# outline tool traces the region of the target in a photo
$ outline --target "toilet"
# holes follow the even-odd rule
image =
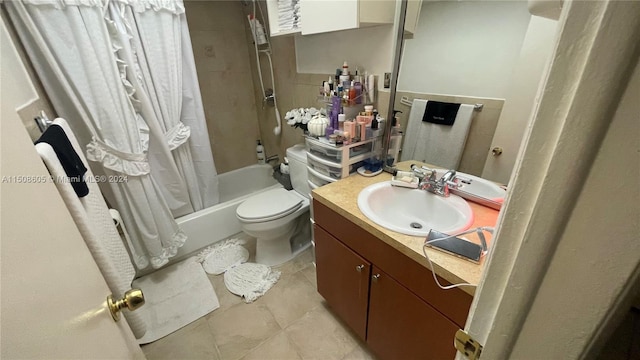
[[[272,266],[281,264],[291,259],[309,246],[311,242],[309,209],[310,203],[309,199],[310,189],[307,181],[306,148],[301,144],[288,148],[286,152],[289,162],[290,176],[293,190],[287,190],[283,188],[272,189],[252,196],[239,205],[236,211],[236,215],[241,224],[243,232],[257,239],[256,246],[256,263]]]

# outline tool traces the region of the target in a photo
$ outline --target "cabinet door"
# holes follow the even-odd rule
[[[335,313],[341,318],[364,340],[366,336],[367,313],[369,290],[369,278],[372,265],[352,251],[335,238],[318,226],[314,225],[317,284],[318,291],[326,300]]]
[[[453,343],[458,326],[446,318],[436,310],[386,274],[373,266],[370,296],[367,343],[372,350],[382,359],[453,359],[456,353]]]
[[[300,11],[302,26],[302,35],[322,33],[340,30],[359,28],[358,13],[358,0],[300,0]]]
[[[407,8],[405,22],[405,34],[409,34],[413,35],[416,31],[419,24],[421,5],[422,7],[422,0],[408,0],[407,4]]]

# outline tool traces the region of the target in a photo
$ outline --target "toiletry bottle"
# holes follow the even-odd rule
[[[332,107],[330,115],[331,124],[330,124],[333,129],[338,129],[339,125],[338,119],[339,115],[341,112],[341,99],[338,97],[333,97],[332,100]]]
[[[344,88],[349,88],[350,84],[350,76],[348,68],[347,62],[345,61],[342,68],[342,72],[339,78],[340,79],[340,83],[343,84]]]
[[[333,77],[330,76],[328,80],[328,82],[329,90],[332,91],[334,86],[333,83]]]
[[[346,118],[345,114],[339,114],[338,117],[339,130],[344,130],[344,125]]]
[[[376,99],[375,98],[375,76],[373,75],[368,75],[367,87],[367,91],[369,99],[369,102],[373,103]]]
[[[398,113],[402,113],[402,111],[396,110],[394,110],[394,116],[392,120],[391,127],[392,130],[391,134],[394,135],[395,135],[401,132],[399,117]]]
[[[378,137],[380,134],[379,124],[377,118],[377,116],[374,116],[371,123],[372,137]]]
[[[330,89],[329,83],[326,81],[324,81],[323,84],[323,93],[325,97],[330,95],[331,92]]]
[[[349,133],[349,140],[353,139],[353,138],[355,134],[355,122],[350,120],[344,122],[344,130]]]
[[[366,124],[365,122],[362,122],[358,123],[360,131],[360,140],[362,141],[366,140]]]
[[[260,140],[257,140],[256,152],[257,156],[258,164],[265,164],[265,157],[264,148]]]
[[[365,105],[364,108],[366,117],[367,116],[372,116],[373,114],[373,106],[371,105]]]
[[[250,23],[251,30],[254,40],[258,45],[262,45],[267,43],[267,41],[264,29],[262,25],[258,19],[253,16],[253,14],[248,14],[250,15],[247,15],[249,23]]]
[[[349,90],[349,95],[348,97],[350,106],[354,106],[356,103],[356,90],[354,81],[351,81],[350,87]]]
[[[360,76],[355,76],[354,79],[354,83],[353,87],[355,88],[355,104],[362,104],[363,100],[362,99],[362,91],[363,87],[362,84],[362,80]]]
[[[331,126],[327,126],[325,130],[325,136],[328,141],[330,137],[332,135],[333,135],[334,130]]]

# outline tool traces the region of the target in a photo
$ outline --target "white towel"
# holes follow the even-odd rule
[[[84,240],[108,285],[115,299],[122,298],[125,292],[130,289],[135,274],[135,270],[124,245],[115,227],[107,205],[95,181],[86,181],[90,193],[86,197],[79,198],[69,182],[60,181],[55,184]],[[35,146],[38,153],[54,178],[64,178],[66,174],[52,147],[45,143],[40,143]],[[58,118],[52,123],[62,127],[74,149],[78,154],[87,169],[85,176],[88,180],[94,178],[76,138],[65,120]],[[124,315],[136,338],[140,338],[146,333],[146,325],[138,312],[123,311]]]
[[[422,121],[428,100],[415,99],[411,108],[402,151],[402,160],[416,160],[449,169],[457,170],[463,153],[474,109],[474,105],[461,104],[453,126],[440,125]]]

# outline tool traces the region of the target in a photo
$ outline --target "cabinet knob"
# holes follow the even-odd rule
[[[377,282],[380,277],[380,274],[376,274],[372,276],[372,281]]]
[[[360,272],[364,269],[365,265],[361,264],[361,265],[356,266],[356,270],[359,272]]]

